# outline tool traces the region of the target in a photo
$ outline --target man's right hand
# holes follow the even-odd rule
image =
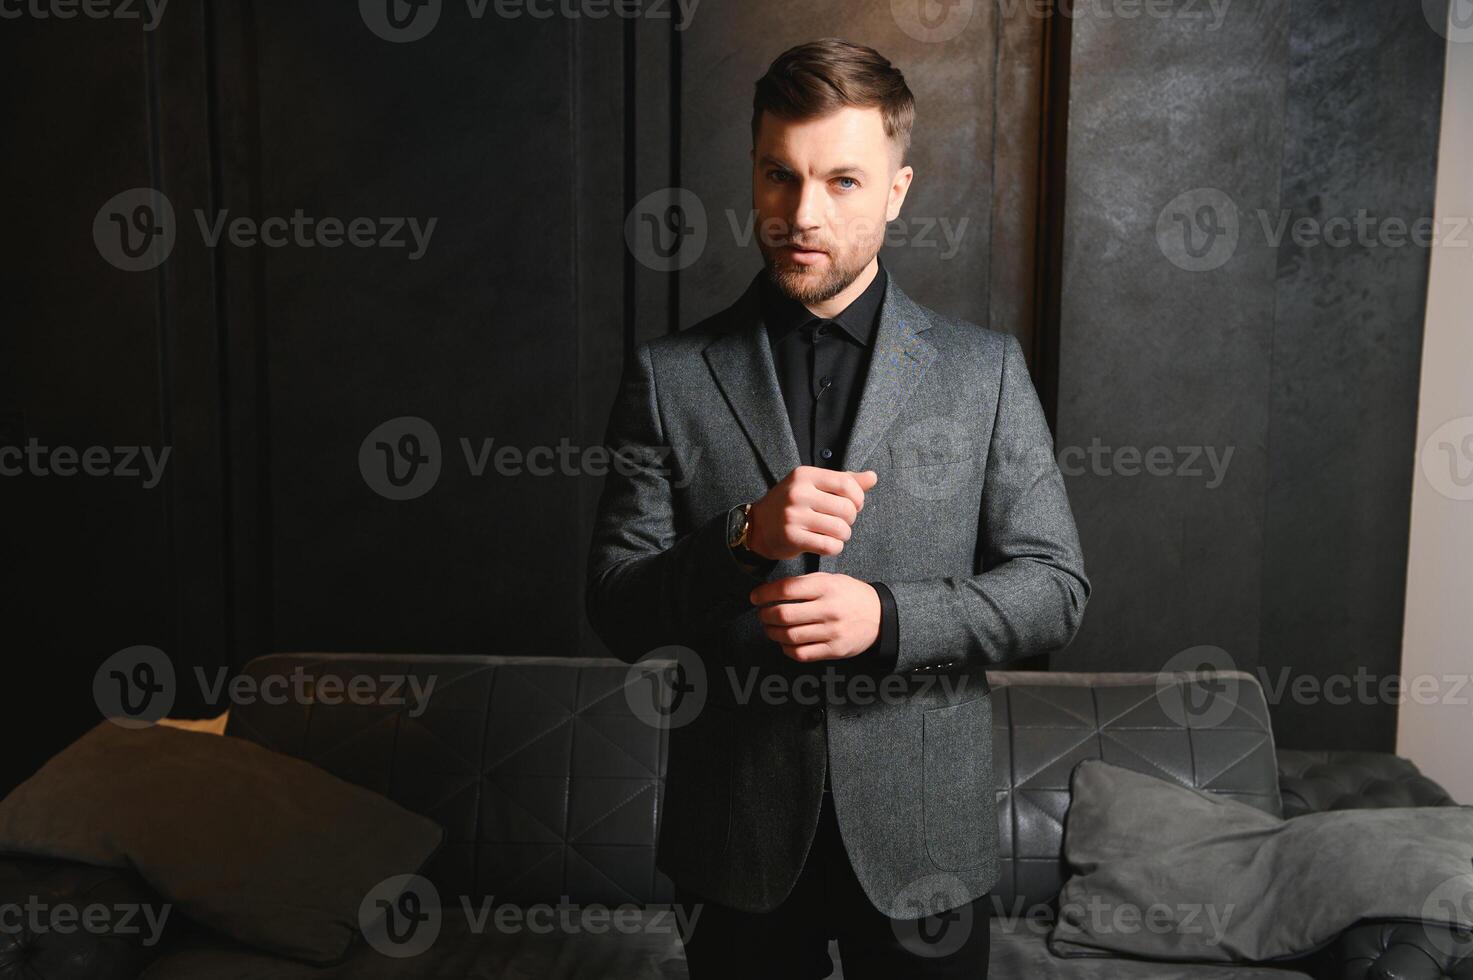
[[[878,475],[873,469],[857,473],[810,466],[799,466],[755,503],[750,510],[747,548],[767,559],[784,560],[806,553],[833,555],[840,553],[852,533],[851,528],[864,504],[865,492],[876,485]]]

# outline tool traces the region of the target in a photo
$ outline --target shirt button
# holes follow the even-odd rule
[[[828,448],[823,448],[820,452],[821,457],[826,460],[831,459],[833,455],[833,451]]]
[[[833,383],[833,377],[825,375],[820,378],[820,385],[825,388],[830,387]]]
[[[819,324],[814,331],[816,337],[821,337],[826,336],[828,329],[827,324]]]
[[[819,725],[823,722],[825,715],[825,709],[820,706],[815,706],[810,708],[807,714],[808,723],[813,726]]]

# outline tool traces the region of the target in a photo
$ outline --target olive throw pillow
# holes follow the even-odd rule
[[[418,872],[443,842],[443,828],[372,791],[350,784],[314,766],[243,739],[158,726],[131,730],[105,720],[56,756],[0,802],[0,851],[132,869],[180,913],[226,936],[273,953],[316,964],[336,964],[346,956],[359,930],[359,908],[366,895],[387,877]]]

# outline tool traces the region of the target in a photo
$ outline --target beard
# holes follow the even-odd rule
[[[868,265],[878,251],[867,253],[863,250],[844,252],[828,251],[829,261],[821,266],[804,266],[788,258],[782,248],[770,246],[759,238],[758,242],[770,281],[787,297],[809,306],[828,301],[851,285]]]

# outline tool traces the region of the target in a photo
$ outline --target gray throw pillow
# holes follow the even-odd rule
[[[1316,950],[1361,919],[1395,919],[1439,924],[1427,934],[1432,943],[1448,941],[1444,924],[1473,928],[1473,808],[1450,806],[1329,811],[1282,819],[1232,799],[1091,758],[1078,763],[1071,774],[1071,799],[1064,830],[1064,856],[1073,874],[1059,894],[1059,916],[1048,936],[1048,948],[1057,956],[1124,956],[1175,961],[1269,961],[1296,957]]]
[[[131,868],[182,914],[226,936],[276,954],[322,965],[342,961],[358,933],[360,906],[371,889],[393,876],[418,872],[444,839],[442,827],[371,791],[346,782],[306,762],[270,750],[240,738],[157,727],[130,729],[104,721],[57,755],[0,803],[0,852],[57,858],[108,867]]]

